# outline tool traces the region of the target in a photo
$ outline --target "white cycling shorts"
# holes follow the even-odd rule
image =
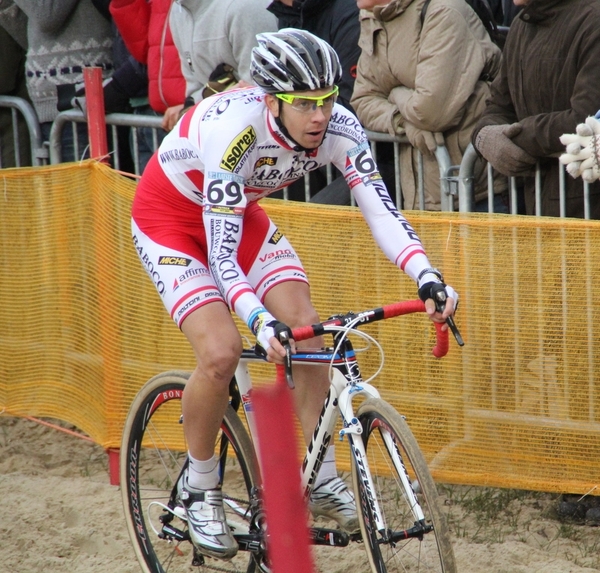
[[[206,304],[217,301],[225,302],[209,270],[206,253],[207,245],[202,218],[202,208],[182,195],[174,188],[166,191],[163,186],[160,193],[147,192],[138,186],[132,212],[132,231],[134,246],[146,271],[156,288],[168,312],[179,327],[190,313]],[[261,302],[269,290],[279,283],[291,280],[308,283],[305,271],[293,247],[257,203],[253,202],[246,207],[242,238],[238,253],[238,262]]]

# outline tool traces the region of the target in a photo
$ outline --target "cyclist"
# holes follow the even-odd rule
[[[278,321],[292,328],[319,321],[311,302],[308,279],[295,250],[258,204],[258,200],[321,166],[332,162],[344,175],[379,245],[390,259],[416,281],[431,319],[440,323],[453,314],[458,297],[429,262],[418,236],[391,200],[379,174],[364,131],[354,115],[336,102],[341,69],[336,53],[327,43],[308,32],[289,28],[257,35],[258,45],[252,52],[251,75],[258,87],[233,90],[207,98],[189,110],[167,136],[147,166],[137,188],[132,211],[133,243],[165,306],[191,344],[198,363],[187,384],[182,401],[184,431],[188,445],[189,464],[178,482],[179,498],[186,509],[191,539],[202,554],[228,559],[237,553],[237,544],[225,521],[214,444],[228,401],[228,388],[242,349],[241,337],[230,314],[230,308],[245,322],[256,337],[257,345],[271,362],[282,363],[285,351],[273,332]],[[316,481],[310,507],[314,515],[327,515],[349,531],[355,531],[358,523],[353,495],[337,475],[333,451],[331,447]],[[318,419],[329,385],[325,367],[321,373],[296,367],[296,409],[307,444]],[[444,312],[436,312],[431,290],[445,289],[448,296]]]

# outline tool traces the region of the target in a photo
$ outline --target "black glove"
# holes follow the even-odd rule
[[[492,125],[483,127],[478,133],[475,139],[474,145],[478,152],[491,164],[494,169],[507,176],[528,175],[531,171],[537,160],[511,140],[523,129],[517,122],[512,124]]]
[[[58,100],[57,107],[58,111],[64,111],[70,109],[80,109],[86,116],[87,108],[84,84],[70,84],[66,85],[57,85]],[[103,81],[103,90],[106,114],[118,112],[123,113],[130,111],[129,102],[129,96],[122,88],[119,82],[114,81],[112,77]]]
[[[442,282],[427,282],[418,289],[418,297],[424,302],[429,299],[433,299],[436,305],[437,312],[443,312],[445,308],[447,296],[446,289],[446,285]]]
[[[266,356],[267,350],[270,346],[269,342],[270,338],[274,336],[281,342],[289,341],[292,337],[292,333],[290,328],[282,322],[278,321],[267,311],[263,309],[263,312],[258,313],[250,326],[251,330],[255,334],[257,341],[254,351],[261,356]]]
[[[441,274],[437,269],[431,268],[427,268],[422,271],[417,279],[418,289],[418,296],[424,302],[429,299],[433,299],[436,305],[437,312],[444,312],[447,297],[453,298],[455,309],[458,303],[458,294],[451,286],[446,285]]]

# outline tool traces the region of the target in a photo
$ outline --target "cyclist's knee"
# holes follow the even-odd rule
[[[319,316],[314,308],[305,312],[300,312],[294,315],[293,319],[288,323],[284,320],[283,322],[286,322],[290,328],[296,328],[304,326],[318,323],[320,320]]]
[[[228,383],[234,372],[240,357],[242,349],[241,339],[238,336],[233,339],[225,340],[216,340],[206,341],[197,349],[198,367],[204,371],[205,375],[215,380],[222,380]]]
[[[278,285],[268,292],[265,298],[265,306],[278,320],[283,322],[292,328],[295,328],[319,322],[319,318],[310,298],[310,290],[307,284],[302,282],[288,281]]]

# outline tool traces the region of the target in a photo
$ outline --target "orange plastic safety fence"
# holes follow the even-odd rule
[[[386,350],[386,364],[377,384],[381,392],[409,421],[438,481],[584,493],[600,483],[600,389],[596,388],[600,370],[599,327],[600,288],[600,222],[501,215],[410,212],[405,213],[421,237],[433,262],[462,296],[457,321],[467,343],[462,350],[452,343],[449,356],[440,361],[430,355],[434,329],[422,314],[378,323],[369,328]],[[14,415],[58,418],[74,424],[106,448],[119,447],[124,418],[136,392],[147,379],[164,370],[193,369],[194,359],[188,344],[166,313],[133,248],[130,236],[129,211],[136,183],[93,161],[45,168],[1,169],[0,243],[3,262],[0,277],[0,411]],[[265,209],[295,246],[309,274],[315,305],[323,317],[336,312],[364,309],[416,296],[415,285],[380,254],[358,209],[265,200]],[[366,374],[373,373],[378,363],[376,351],[359,354]],[[257,372],[258,379],[274,379],[267,366]],[[343,448],[337,448],[341,466],[348,463]]]

